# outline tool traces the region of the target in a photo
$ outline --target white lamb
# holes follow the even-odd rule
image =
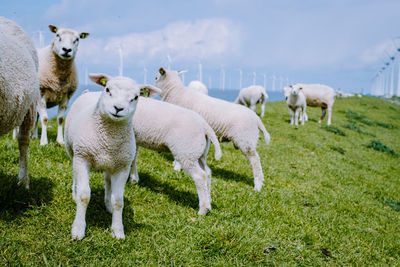
[[[64,144],[63,137],[63,120],[65,112],[68,106],[68,102],[77,88],[78,84],[78,79],[76,67],[74,61],[75,56],[78,48],[79,40],[85,38],[90,34],[85,32],[79,33],[74,30],[68,29],[59,29],[53,25],[49,25],[50,30],[56,35],[50,46],[45,47],[39,51],[39,76],[41,97],[39,107],[39,113],[41,120],[42,128],[40,145],[45,145],[48,143],[47,134],[47,126],[48,120],[47,109],[58,105],[58,109],[57,120],[58,124],[57,137],[56,141],[60,144]]]
[[[190,110],[165,102],[143,97],[140,97],[133,119],[134,130],[137,145],[160,152],[171,152],[176,160],[180,163],[186,173],[191,176],[195,183],[199,199],[199,210],[198,214],[202,215],[207,213],[211,208],[211,171],[206,162],[210,141],[215,145],[215,158],[219,160],[221,153],[219,142],[213,130],[200,115]],[[136,165],[136,156],[130,172],[131,182],[138,182],[139,178]]]
[[[249,161],[253,169],[254,181],[254,189],[259,192],[263,185],[264,178],[259,156],[256,150],[259,137],[259,129],[263,132],[264,139],[268,145],[270,136],[260,119],[254,112],[245,107],[206,95],[186,88],[180,79],[177,71],[171,71],[160,68],[156,78],[156,86],[162,90],[161,97],[163,101],[169,102],[192,110],[200,114],[215,132],[219,139],[223,141],[232,141],[236,147],[242,151]]]
[[[321,123],[324,118],[326,114],[326,110],[328,110],[328,116],[327,125],[331,125],[331,119],[332,107],[334,103],[335,99],[335,93],[334,89],[328,86],[319,84],[297,84],[292,87],[298,87],[296,88],[302,87],[302,91],[306,98],[307,106],[316,107],[321,107],[322,111],[322,114],[318,122]]]
[[[243,105],[251,108],[251,110],[255,111],[256,106],[257,102],[261,104],[261,117],[263,117],[265,112],[265,105],[268,98],[268,95],[264,87],[257,85],[254,85],[241,89],[237,98],[234,102],[234,103]]]
[[[37,115],[36,106],[40,96],[38,77],[38,60],[36,50],[31,40],[28,36],[17,24],[10,20],[0,16],[0,117],[0,135],[6,134],[18,125],[20,129],[18,137],[20,159],[19,176],[18,174],[19,182],[29,189],[29,179],[27,167],[27,154],[30,138],[30,133]]]
[[[191,89],[196,90],[206,95],[208,95],[208,90],[205,84],[200,81],[196,80],[189,82],[188,88]]]
[[[291,125],[293,125],[297,126],[298,124],[298,118],[300,114],[301,125],[302,124],[303,126],[305,121],[306,103],[306,99],[302,91],[302,87],[297,87],[289,86],[290,92],[287,97],[286,100],[287,105],[291,116]]]
[[[105,186],[105,207],[112,215],[112,223],[111,227],[112,235],[118,239],[125,238],[122,221],[124,187],[129,175],[130,166],[135,157],[136,147],[133,129],[133,117],[137,104],[141,89],[146,88],[160,92],[159,90],[151,86],[143,86],[136,84],[133,80],[123,77],[111,78],[103,74],[90,74],[90,79],[96,83],[105,87],[104,92],[91,92],[83,94],[73,103],[67,116],[65,126],[65,147],[72,160],[73,172],[73,179],[72,194],[77,206],[76,216],[72,226],[72,238],[80,240],[84,237],[86,224],[85,217],[87,206],[90,199],[90,192],[89,181],[90,169],[97,169],[104,172]]]

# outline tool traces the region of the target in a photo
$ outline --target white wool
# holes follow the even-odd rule
[[[189,82],[188,88],[191,89],[198,91],[204,94],[208,95],[208,90],[205,84],[200,81],[196,80]]]
[[[268,145],[270,136],[260,119],[254,112],[245,107],[206,95],[186,88],[182,83],[176,71],[165,70],[161,68],[156,78],[156,86],[162,90],[161,96],[163,101],[169,102],[192,110],[200,114],[213,129],[220,140],[228,140],[233,142],[235,146],[241,150],[250,162],[252,166],[254,176],[255,190],[260,191],[263,184],[264,179],[260,162],[259,156],[256,150],[259,136],[259,129],[263,132],[264,139]]]
[[[286,102],[291,116],[291,124],[297,126],[298,124],[298,118],[300,114],[301,124],[304,125],[305,119],[306,103],[306,99],[302,91],[302,89],[294,87],[290,87],[290,92],[286,98]],[[285,89],[285,93],[287,93],[288,89]]]
[[[221,156],[220,146],[216,136],[212,129],[200,115],[190,110],[165,102],[143,97],[140,97],[133,120],[135,136],[137,145],[160,152],[170,152],[174,155],[175,160],[179,162],[186,173],[191,176],[195,183],[197,189],[199,200],[199,214],[204,214],[211,209],[211,171],[206,163],[208,149],[210,139],[215,147],[215,158],[219,159]],[[137,182],[139,178],[137,175],[136,160],[132,163],[131,174],[131,181]]]
[[[19,183],[23,183],[27,189],[29,186],[29,178],[27,168],[27,152],[29,144],[29,135],[30,131],[33,126],[36,115],[36,106],[40,95],[37,75],[38,69],[38,61],[36,51],[32,42],[26,33],[14,22],[3,17],[0,17],[0,112],[0,135],[6,134],[15,127],[19,126],[20,130],[18,138],[20,154]]]
[[[75,56],[78,48],[79,40],[87,37],[89,33],[78,33],[77,31],[69,29],[58,29],[55,26],[49,25],[50,30],[56,34],[51,44],[39,51],[39,75],[41,98],[39,105],[39,110],[42,126],[42,130],[40,144],[45,146],[48,142],[47,135],[47,124],[48,120],[47,109],[58,105],[57,123],[58,121],[57,140],[58,144],[63,144],[63,130],[62,128],[64,115],[67,108],[69,100],[77,89],[78,83],[78,79],[76,67],[74,61]]]
[[[72,228],[72,235],[73,239],[81,240],[85,233],[85,216],[88,203],[90,199],[89,175],[90,169],[96,169],[104,172],[105,182],[105,204],[108,211],[113,214],[111,230],[114,237],[120,239],[125,237],[122,222],[123,199],[124,187],[129,174],[130,165],[134,159],[136,148],[133,126],[133,115],[136,109],[137,103],[142,86],[137,85],[133,80],[123,77],[110,78],[104,75],[89,75],[93,81],[105,87],[104,92],[89,92],[81,95],[72,105],[66,119],[65,128],[65,147],[72,160],[73,170],[73,183],[72,194],[77,206],[76,216]]]
[[[257,102],[261,104],[261,117],[263,117],[265,112],[265,105],[268,98],[268,94],[266,92],[264,87],[258,85],[254,85],[241,89],[237,98],[234,102],[237,104],[240,104],[251,108],[251,110],[255,111],[256,106]]]
[[[322,113],[319,123],[325,118],[326,110],[328,110],[328,116],[327,125],[331,125],[331,119],[332,107],[334,103],[335,99],[335,93],[334,89],[328,86],[319,84],[297,84],[292,87],[298,87],[296,88],[302,87],[302,91],[306,98],[307,106],[316,107],[321,107]]]

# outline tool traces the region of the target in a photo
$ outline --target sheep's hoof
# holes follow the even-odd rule
[[[72,237],[73,240],[77,240],[78,241],[82,240],[85,234],[85,227],[79,226],[78,226],[74,223],[71,231]]]
[[[139,179],[138,178],[134,176],[130,176],[129,182],[133,184],[135,184],[139,182]]]
[[[25,177],[19,177],[17,185],[18,184],[20,187],[21,185],[24,186],[24,188],[28,190],[29,188],[29,177],[27,176],[23,176]]]
[[[125,239],[124,231],[121,229],[112,229],[112,236],[117,239]]]
[[[255,191],[260,192],[262,188],[263,185],[262,184],[260,185],[255,185],[254,188]]]
[[[198,215],[202,215],[202,216],[207,214],[207,213],[211,211],[211,209],[209,208],[201,208],[198,213]]]

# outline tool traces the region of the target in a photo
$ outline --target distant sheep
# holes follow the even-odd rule
[[[85,216],[90,197],[89,177],[91,169],[96,169],[104,172],[105,184],[105,207],[112,215],[111,231],[113,236],[118,239],[125,238],[122,219],[124,187],[129,175],[130,167],[134,159],[136,151],[135,138],[133,128],[133,115],[136,109],[141,89],[145,88],[161,92],[152,86],[139,86],[131,79],[123,77],[111,78],[103,74],[90,74],[91,80],[105,88],[103,92],[90,92],[82,94],[72,105],[66,119],[65,128],[65,145],[67,152],[72,159],[73,177],[72,195],[77,205],[76,216],[72,226],[72,239],[81,240],[84,236],[86,227]]]
[[[195,183],[199,199],[199,215],[206,214],[211,208],[211,171],[206,162],[210,141],[215,145],[215,158],[218,160],[221,156],[220,146],[217,137],[212,129],[200,115],[190,110],[165,102],[143,97],[140,97],[133,119],[134,131],[137,145],[160,152],[171,152],[177,162],[181,163],[184,170],[187,174],[191,176]],[[139,179],[136,164],[137,155],[130,171],[131,182],[138,182]]]
[[[306,99],[302,91],[302,87],[295,87],[289,86],[290,92],[286,98],[286,102],[291,116],[291,125],[293,125],[297,126],[298,124],[298,118],[300,114],[301,125],[302,124],[303,126],[305,121],[306,103]]]
[[[189,83],[188,88],[191,89],[196,90],[206,95],[208,95],[208,90],[204,83],[203,83],[200,81],[194,80]]]
[[[53,25],[49,25],[50,30],[56,35],[50,46],[45,47],[39,51],[39,76],[41,97],[39,107],[39,113],[41,120],[42,128],[40,145],[45,145],[48,143],[47,134],[47,126],[48,120],[47,109],[58,105],[58,109],[57,120],[58,124],[57,137],[56,141],[60,144],[64,144],[63,137],[63,120],[65,112],[68,106],[68,102],[77,88],[78,84],[78,79],[77,72],[74,61],[80,39],[84,39],[90,34],[85,32],[79,33],[74,30],[68,29],[59,29]]]
[[[297,88],[302,87],[302,91],[306,98],[307,106],[316,107],[321,107],[322,111],[322,114],[320,118],[319,123],[321,123],[324,118],[326,114],[326,110],[328,110],[328,116],[327,125],[331,125],[331,119],[332,107],[334,103],[335,99],[335,93],[334,89],[325,85],[317,84],[297,84],[293,86]]]
[[[36,107],[40,95],[38,77],[38,60],[36,50],[31,40],[28,36],[17,24],[10,20],[0,16],[0,110],[0,135],[4,135],[18,126],[20,130],[18,136],[20,164],[18,177],[20,183],[29,189],[29,179],[27,167],[27,153],[30,140],[30,132],[32,128],[37,114]]]
[[[259,130],[263,131],[264,141],[268,144],[270,140],[270,136],[259,117],[252,111],[245,107],[206,95],[186,88],[180,79],[177,71],[171,71],[160,68],[156,76],[156,80],[155,85],[162,90],[161,96],[162,100],[174,104],[193,110],[201,115],[213,129],[220,140],[225,141],[232,141],[236,147],[240,149],[249,161],[253,169],[254,181],[254,189],[259,192],[263,185],[264,178],[259,156],[256,150],[259,137]]]
[[[261,117],[263,117],[265,112],[265,105],[268,98],[268,94],[266,92],[264,87],[256,85],[254,85],[241,89],[237,98],[235,101],[236,104],[239,104],[244,105],[251,108],[251,110],[255,111],[256,106],[257,102],[261,104]]]

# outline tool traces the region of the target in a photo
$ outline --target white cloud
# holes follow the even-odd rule
[[[213,18],[215,19],[205,19],[192,22],[182,21],[169,24],[161,29],[149,32],[141,33],[131,33],[120,36],[116,36],[105,39],[95,39],[87,40],[88,43],[80,50],[81,56],[90,60],[94,63],[99,59],[99,54],[103,60],[115,62],[118,57],[118,46],[122,45],[125,63],[140,65],[165,60],[169,54],[173,62],[186,62],[214,60],[233,56],[239,52],[241,43],[241,33],[239,27],[229,20],[225,19]]]

